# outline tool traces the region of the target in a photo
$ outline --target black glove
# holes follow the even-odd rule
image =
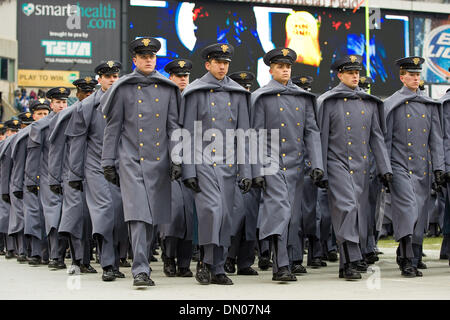
[[[266,191],[266,181],[264,177],[262,176],[254,178],[252,182],[252,186],[255,188],[260,188],[264,190],[262,191]]]
[[[27,186],[27,190],[30,192],[35,193],[33,194],[38,195],[38,186],[34,185],[29,185],[31,186]]]
[[[195,192],[197,193],[201,192],[201,190],[198,184],[198,179],[196,178],[189,178],[183,181],[183,182],[186,187],[191,189]]]
[[[22,200],[23,198],[23,192],[21,191],[14,191],[13,193],[15,197]]]
[[[9,194],[2,194],[2,200],[10,204],[11,203]]]
[[[441,170],[438,170],[434,171],[435,182],[440,186],[441,186],[445,184],[444,172]]]
[[[81,180],[76,180],[78,181],[69,181],[69,186],[76,190],[83,192],[83,184]]]
[[[120,186],[119,177],[114,166],[107,166],[103,168],[104,172],[104,176],[106,180],[118,186]]]
[[[436,194],[442,192],[442,188],[440,184],[439,185],[436,181],[434,183],[433,181],[431,188],[432,188],[432,192],[433,190]]]
[[[444,178],[446,183],[450,183],[450,172],[446,172],[444,175]]]
[[[383,175],[380,175],[379,177],[382,183],[386,189],[389,189],[389,183],[391,183],[393,179],[393,174],[388,172]]]
[[[55,184],[57,185],[51,185],[49,186],[51,191],[54,193],[58,195],[62,195],[63,193],[62,186],[59,184]]]
[[[241,180],[239,184],[239,188],[241,189],[243,194],[249,192],[252,186],[252,181],[250,179],[246,178],[245,178]]]
[[[172,162],[171,165],[169,173],[171,181],[172,181],[176,180],[180,178],[182,174],[182,169],[181,165],[177,164],[176,164]]]
[[[319,181],[316,185],[318,185],[316,186],[322,189],[328,189],[328,180],[323,180]]]
[[[324,175],[324,174],[323,170],[319,169],[320,168],[316,168],[311,171],[310,176],[313,181],[313,182],[316,186],[322,179]]]

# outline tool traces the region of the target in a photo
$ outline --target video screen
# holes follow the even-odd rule
[[[251,90],[254,90],[270,81],[269,67],[262,62],[265,53],[277,47],[289,47],[297,52],[298,57],[292,68],[292,76],[313,76],[312,91],[320,94],[338,84],[337,76],[330,69],[331,64],[345,54],[361,54],[366,62],[365,37],[365,18],[363,10],[317,8],[294,6],[286,7],[259,5],[247,3],[213,2],[190,2],[130,0],[128,10],[129,40],[144,36],[154,36],[162,42],[162,49],[158,52],[157,69],[164,74],[163,66],[174,58],[185,58],[193,61],[194,67],[191,76],[191,81],[203,75],[206,71],[200,54],[203,47],[218,42],[228,43],[234,46],[235,51],[229,72],[245,70],[255,73],[257,78]],[[397,68],[394,61],[409,54],[409,22],[407,16],[392,15],[382,11],[379,15],[378,28],[370,30],[370,51],[371,75],[375,82],[371,93],[383,97],[391,95],[400,85]],[[130,58],[129,69],[132,67]]]

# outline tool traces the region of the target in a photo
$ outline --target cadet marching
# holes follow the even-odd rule
[[[319,96],[311,92],[312,77],[291,75],[291,67],[298,55],[291,48],[276,48],[263,55],[272,80],[254,92],[250,90],[256,75],[247,71],[229,72],[235,48],[225,43],[211,44],[202,50],[203,65],[195,66],[187,59],[174,59],[163,68],[171,76],[167,79],[155,69],[160,42],[151,36],[133,40],[129,45],[135,69],[132,73],[119,77],[122,66],[118,61],[105,61],[96,67],[92,76],[74,81],[78,101],[68,107],[69,88],[57,87],[48,91],[45,99],[34,100],[29,111],[0,125],[0,240],[5,258],[35,266],[47,265],[50,270],[67,269],[67,274],[100,273],[102,282],[126,277],[119,269],[131,267],[134,286],[154,286],[150,264],[159,244],[166,277],[194,277],[199,284],[233,285],[230,273],[258,278],[258,271],[253,268],[256,257],[260,271],[272,268],[274,282],[298,281],[296,275],[307,273],[303,260],[305,247],[308,252],[306,266],[323,269],[329,261],[339,261],[339,278],[357,281],[378,258],[377,240],[383,215],[391,214],[397,249],[398,275],[409,278],[423,276],[422,245],[427,226],[432,190],[450,196],[450,90],[438,102],[426,96],[420,88],[421,57],[406,57],[396,61],[403,86],[384,101],[366,92],[373,80],[361,76],[362,56],[346,55],[331,65],[341,83]],[[267,158],[249,162],[256,150],[235,136],[230,144],[219,139],[239,131],[256,133],[258,145],[268,150]],[[189,83],[192,67],[204,69],[204,76]],[[102,270],[96,270],[91,264],[94,252]],[[444,255],[450,257],[447,235]],[[190,270],[191,261],[197,261],[196,270]],[[65,262],[68,255],[72,261],[68,269]]]

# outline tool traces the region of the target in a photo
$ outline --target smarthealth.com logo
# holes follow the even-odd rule
[[[38,16],[63,17],[78,18],[81,22],[81,18],[87,18],[87,29],[116,29],[116,15],[117,17],[116,9],[112,7],[109,3],[106,5],[100,2],[97,7],[82,7],[78,1],[76,4],[51,5],[49,4],[22,3],[22,11],[24,15],[29,16],[33,15]],[[74,29],[80,29],[80,27]]]

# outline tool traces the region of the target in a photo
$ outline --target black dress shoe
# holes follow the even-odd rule
[[[41,260],[41,264],[44,265],[48,265],[49,264],[49,260]]]
[[[438,259],[443,260],[448,260],[449,258],[447,254],[440,254],[440,258]]]
[[[5,255],[5,259],[12,259],[16,257],[16,256],[13,251],[7,251]]]
[[[344,265],[344,269],[339,269],[339,278],[343,278],[347,280],[358,280],[362,278],[360,273],[355,269],[354,269],[352,264],[350,263],[348,263]]]
[[[192,271],[188,268],[179,268],[176,275],[178,277],[193,277],[193,275]]]
[[[258,275],[258,272],[252,268],[250,267],[246,267],[248,268],[238,269],[237,274],[238,275]]]
[[[211,275],[211,282],[212,284],[225,285],[233,285],[233,283],[231,279],[229,278],[224,274],[219,274],[215,275]]]
[[[108,268],[110,269],[103,270],[102,279],[103,281],[107,282],[114,281],[116,278],[114,270],[112,268]]]
[[[27,257],[24,255],[19,255],[17,258],[17,262],[22,263],[24,263],[28,261]]]
[[[416,276],[417,277],[422,277],[423,275],[423,273],[416,268],[414,268]]]
[[[67,268],[66,264],[62,261],[57,260],[53,267],[53,269],[58,270],[65,269]]]
[[[120,259],[119,266],[122,267],[131,267],[131,264],[125,259]]]
[[[417,267],[417,269],[427,269],[427,265],[421,261],[419,261]]]
[[[327,255],[327,260],[331,262],[336,262],[338,260],[338,256],[336,251],[333,250],[333,251],[328,252]]]
[[[124,273],[123,273],[118,270],[113,270],[114,276],[117,278],[125,278],[125,277]]]
[[[51,260],[48,265],[48,268],[53,269],[54,269],[58,261],[56,260]]]
[[[353,269],[360,273],[366,273],[368,268],[368,266],[366,262],[362,260],[359,261],[353,262],[352,261]]]
[[[272,267],[272,263],[270,261],[270,257],[265,256],[261,256],[258,261],[258,267],[259,269],[264,271],[267,270],[271,267]]]
[[[297,281],[297,279],[295,275],[290,272],[287,266],[285,266],[279,268],[278,272],[274,273],[272,279],[274,281],[283,281],[281,282],[290,281]]]
[[[225,272],[230,273],[235,273],[236,271],[235,263],[236,263],[234,259],[230,258],[227,258],[225,263],[224,268]]]
[[[297,264],[299,263],[291,265],[291,272],[294,274],[303,274],[307,273],[307,271],[305,267],[301,264]]]
[[[164,274],[168,277],[175,277],[176,275],[176,264],[174,258],[170,258],[166,257],[164,263],[163,268]]]
[[[314,258],[306,265],[314,269],[316,269],[322,267],[321,259],[319,258]]]
[[[416,269],[413,267],[410,259],[405,258],[403,259],[399,259],[400,263],[401,273],[401,275],[405,277],[410,278],[416,277]]]
[[[33,266],[37,266],[41,264],[41,258],[39,257],[31,257],[28,262],[29,265]]]
[[[149,264],[151,262],[156,262],[159,260],[155,257],[154,256],[153,254],[150,258]]]
[[[211,275],[209,270],[205,264],[201,262],[198,262],[197,265],[197,270],[195,275],[195,279],[201,284],[203,285],[207,285],[211,283]]]
[[[152,251],[152,255],[159,255],[159,254],[156,249]]]
[[[82,273],[97,273],[97,270],[93,268],[90,264],[86,265],[82,264],[80,267],[81,274]]]
[[[365,255],[365,262],[370,265],[375,263],[375,262],[379,261],[379,259],[376,254],[377,253],[372,252]]]
[[[6,254],[7,253],[3,250],[0,250],[0,256],[2,256]]]
[[[151,278],[145,273],[138,273],[134,278],[133,282],[133,286],[143,287],[148,286],[155,286],[155,284]]]

